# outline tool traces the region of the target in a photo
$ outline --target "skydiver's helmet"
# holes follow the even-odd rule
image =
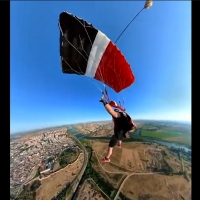
[[[121,111],[125,111],[125,108],[123,108],[120,106],[114,101],[110,101],[109,104],[111,106],[115,108],[114,111],[119,112],[121,109]]]
[[[111,101],[109,102],[110,106],[115,107],[119,106],[118,105],[115,101]]]

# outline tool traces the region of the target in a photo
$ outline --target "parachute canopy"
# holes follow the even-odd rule
[[[99,30],[94,27],[89,23],[67,12],[62,12],[59,16],[60,40],[60,52],[61,60],[62,72],[68,74],[77,74],[87,76],[93,78],[102,82],[118,92],[130,86],[134,82],[135,78],[128,63],[125,58],[114,43],[103,33]]]

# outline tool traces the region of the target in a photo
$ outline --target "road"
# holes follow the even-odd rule
[[[85,170],[88,162],[88,154],[86,149],[85,148],[77,138],[73,136],[75,135],[71,134],[72,135],[73,135],[72,137],[80,144],[83,150],[84,156],[84,160],[83,165],[79,173],[76,177],[73,182],[74,182],[73,187],[73,193],[72,191],[69,197],[68,195],[66,199],[72,199],[73,195],[75,192],[84,173]]]
[[[117,193],[114,199],[115,200],[117,200],[119,194],[126,181],[130,176],[135,175],[145,175],[160,174],[165,174],[162,172],[154,172],[140,173],[134,173],[136,172],[129,174],[124,180],[119,188]]]

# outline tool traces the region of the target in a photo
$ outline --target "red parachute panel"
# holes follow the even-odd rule
[[[125,58],[122,54],[118,49],[115,44],[114,44],[110,41],[103,55],[99,64],[95,75],[94,78],[105,83],[106,84],[117,92],[119,92],[124,89],[130,86],[135,80],[135,78],[131,70],[130,66],[127,62]]]

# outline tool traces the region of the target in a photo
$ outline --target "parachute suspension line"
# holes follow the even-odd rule
[[[83,47],[82,41],[80,36],[79,34],[80,44],[81,42],[81,47],[85,54],[89,57],[89,56],[86,52]]]
[[[115,74],[117,78],[118,79],[112,81],[117,81],[121,87],[122,85],[123,87],[123,83],[120,79],[121,69],[120,67],[120,71],[117,72],[116,70],[109,65],[108,67],[107,65],[107,68],[111,68],[112,69],[114,74]],[[107,101],[108,102],[110,102],[109,94],[108,93],[105,83],[103,83],[104,89],[104,91],[102,93]],[[106,83],[105,77],[104,77],[100,74],[104,73],[101,71],[105,68],[103,68],[97,72],[100,73],[97,75],[101,76],[102,80],[104,80]],[[115,65],[115,59],[113,61],[114,63],[113,64]],[[102,63],[103,64],[104,64],[103,60]],[[121,97],[121,92],[120,95]],[[121,102],[120,103],[122,106]]]
[[[115,45],[121,36],[130,25],[135,19],[143,10],[144,9],[146,8],[142,8],[140,11],[140,13],[139,11],[137,15],[135,15],[135,16],[124,29],[118,37],[116,41],[115,40]]]
[[[85,27],[85,26],[84,24],[84,28],[87,35],[90,41],[91,47],[92,45],[92,43],[88,33]],[[85,22],[84,21],[84,23],[85,23]]]
[[[63,59],[66,64],[70,67],[70,69],[79,75],[83,75],[83,71],[82,73],[80,73],[72,68],[69,64],[65,59]],[[98,90],[100,90],[101,93],[102,91],[98,85],[97,84],[95,85],[93,81],[92,83],[92,79],[91,81],[90,77],[86,77],[84,76],[86,79],[87,80],[91,82]],[[76,62],[79,68],[81,67],[79,66],[77,62]],[[80,70],[81,70],[82,69],[80,69]]]
[[[85,24],[81,23],[81,21],[78,18],[75,18],[83,26],[92,47],[92,42],[91,42],[91,39],[87,31],[86,26]],[[102,80],[103,79],[103,74],[101,73],[101,69],[99,74]],[[81,42],[82,48],[84,52],[86,51],[83,48],[82,42]],[[80,35],[79,36],[80,41],[81,41]],[[105,88],[105,84],[103,84]],[[89,57],[89,55],[86,54]],[[84,23],[86,22],[84,21]],[[103,92],[101,91],[101,92]],[[90,55],[91,56],[91,55]]]
[[[64,36],[65,38],[70,45],[85,59],[86,62],[87,60],[76,47],[71,43],[69,41],[66,37],[64,34]]]
[[[99,70],[99,75],[103,81],[102,83],[103,83],[104,90],[108,98],[108,101],[110,101],[109,98],[106,88],[105,82],[108,82],[106,80],[107,76],[105,77],[102,75],[106,73],[103,73],[103,69],[105,69],[103,66],[101,70]],[[102,65],[104,65],[105,61],[104,63],[104,58],[101,59]],[[101,66],[100,65],[100,67],[101,67]]]
[[[114,70],[113,70],[117,78],[115,81],[117,81],[121,87],[123,86],[122,82],[120,80],[119,74],[121,74],[121,69],[120,67],[118,72],[117,72]],[[120,102],[120,99],[121,93],[119,95],[117,105],[118,103],[121,108]],[[115,67],[115,58],[113,61],[114,63],[113,63]]]
[[[102,83],[104,87],[104,91],[103,91],[98,88],[102,93],[104,95],[108,102],[110,102],[110,100],[106,87],[105,83]],[[91,37],[90,39],[90,37],[87,31],[86,26],[85,24],[81,23],[81,21],[77,18],[75,19],[83,26],[89,40],[92,47]],[[104,82],[106,82],[106,80],[104,80],[103,74],[102,70],[99,70],[99,75]],[[83,50],[88,57],[89,57],[85,51],[83,47],[80,35],[79,36],[79,37],[81,44]],[[101,60],[103,66],[104,63],[103,60]],[[121,87],[123,84],[124,83],[120,83]],[[102,69],[104,69],[103,67]],[[120,78],[119,79],[120,81]]]
[[[87,31],[85,24],[81,23],[81,20],[80,22],[78,18],[75,19],[83,26],[89,40],[92,47],[91,37],[90,39],[90,37]],[[80,34],[79,37],[83,51],[85,52],[88,57],[89,57],[89,54],[88,56],[84,49],[82,44]],[[99,74],[99,75],[103,81],[104,77],[103,79],[103,74],[100,69]],[[105,85],[103,82],[104,90],[107,91],[105,87]],[[104,92],[98,88],[102,93],[104,96]],[[109,101],[109,97],[110,96],[106,95],[108,98],[107,100]],[[90,56],[92,56],[91,54]],[[103,64],[103,61],[102,62]]]
[[[89,78],[91,77],[87,77],[88,79],[86,80],[89,80],[101,93],[102,91],[102,90],[98,85],[97,83],[92,81],[93,80]]]
[[[103,81],[104,90],[102,93],[106,99],[108,103],[109,101],[110,103],[110,99],[105,83],[104,82],[108,82],[106,81],[107,77],[108,76],[104,77],[103,76],[103,70],[106,68],[102,67],[101,70],[98,70],[98,74],[101,78]],[[116,75],[116,73],[110,65],[108,65],[107,68],[111,68],[114,72]],[[102,65],[104,65],[104,61],[102,58],[101,61]],[[115,81],[117,80],[112,80]]]
[[[122,107],[124,107],[124,99],[123,97],[121,104]]]
[[[83,75],[83,74],[73,69],[70,65],[66,60],[62,58],[65,63],[70,67],[70,69],[79,75]]]
[[[117,81],[120,86],[123,87],[124,83],[120,79],[121,70],[122,70],[120,67],[118,73],[114,68],[109,65],[108,64],[107,68],[112,68],[110,69],[114,71],[112,72],[116,75],[116,79],[112,81]],[[108,102],[110,102],[110,100],[107,89],[106,90],[106,86],[107,85],[103,84],[104,86],[104,91],[102,93],[105,97]],[[119,106],[122,107],[123,110],[122,104],[121,102],[124,102],[124,97],[121,92],[119,95],[121,97],[120,100],[122,101],[116,102],[121,105]],[[98,71],[99,72],[99,76],[101,76],[102,70],[105,68],[101,68],[103,69]],[[115,65],[115,59],[113,59],[113,63],[114,61],[113,65]],[[106,83],[106,81],[102,75],[102,81],[103,79]],[[104,62],[101,63],[104,64]],[[123,99],[123,101],[121,100]]]
[[[106,99],[109,104],[110,100],[106,87],[105,83],[104,85],[104,91],[102,91],[102,93]]]
[[[91,39],[87,31],[85,24],[80,23],[82,22],[78,20],[80,19],[76,18],[77,21],[83,26],[88,38],[90,42],[92,48],[92,44]],[[102,75],[101,70],[99,75],[101,76],[102,80],[103,78],[103,73]],[[86,51],[82,48],[84,51],[84,52]],[[101,92],[103,93],[102,89]],[[106,85],[104,84],[103,84],[104,86]],[[89,57],[87,54],[86,55]],[[85,23],[85,21],[83,22]],[[92,56],[91,54],[90,56]],[[80,36],[79,35],[79,37],[80,37]],[[81,44],[82,44],[82,43],[81,42]],[[94,59],[94,58],[93,57],[93,59]]]
[[[63,59],[64,61],[70,68],[70,69],[80,75],[83,75],[83,73],[79,66],[78,66],[80,70],[82,73],[80,73],[72,68],[68,62],[62,57],[62,61]],[[71,43],[67,40],[67,39],[63,33],[63,32],[61,28],[60,23],[58,23],[60,31],[61,31],[62,35],[62,37],[63,35],[69,44]],[[73,45],[72,46],[77,50]]]
[[[121,87],[123,87],[124,83],[123,84],[122,80],[120,80],[121,69],[120,67],[118,72],[117,72],[112,68],[115,74],[116,74],[117,80],[115,81],[119,81],[118,82]],[[123,92],[124,91],[120,92],[118,102],[120,107],[124,108],[124,106],[122,105],[120,100],[124,99]],[[115,58],[114,60],[114,66],[115,64]]]
[[[125,100],[127,96],[127,91],[121,91],[125,93],[122,94],[121,105],[124,109],[125,105]]]
[[[65,35],[63,33],[63,32],[60,26],[60,22],[59,24],[59,28],[62,34],[62,36],[64,36],[64,37],[69,44],[85,59],[86,62],[88,60],[82,55],[80,51],[78,51],[78,49],[71,43],[69,41]],[[86,53],[86,55],[87,55],[87,54]]]
[[[106,97],[106,90],[107,92],[106,87],[105,82],[107,82],[105,78],[108,78],[103,76],[103,71],[104,67],[100,68],[102,67],[100,66],[98,71],[97,74],[101,79],[102,80],[101,84],[102,83],[104,90],[103,92],[102,90],[102,94]],[[101,60],[101,65],[104,65],[104,61],[102,57],[101,59],[97,60],[100,62]],[[111,101],[109,99],[108,93],[107,93],[108,99],[107,97],[107,101]]]
[[[77,49],[74,45],[69,42],[69,41],[63,33],[62,29],[61,28],[60,23],[57,24],[59,24],[59,28],[62,34],[62,36],[64,36],[67,41],[80,55],[86,60],[86,59]],[[82,73],[80,73],[72,68],[69,64],[65,59],[63,59],[66,64],[70,67],[70,69],[80,75],[84,75],[84,74],[81,69],[77,62],[76,62],[81,72]],[[88,77],[87,81],[88,80],[99,90],[100,90],[101,93],[102,91],[98,85],[98,84],[95,85],[93,81],[92,83],[92,81],[88,76],[87,79]],[[81,41],[82,48],[86,55],[88,56],[84,49],[83,48],[82,42]],[[79,38],[81,42],[80,34],[79,37]],[[91,42],[90,38],[89,39]]]
[[[84,23],[83,25],[81,22],[81,20],[80,22],[76,16],[75,18],[84,28],[90,42],[90,43],[92,47],[92,43],[88,33],[85,27],[86,27]],[[83,22],[85,23],[85,21]]]
[[[90,41],[91,45],[92,45],[90,37],[86,29],[85,30],[85,25],[84,25],[77,19],[78,22],[81,23],[81,24],[84,28],[86,33],[87,33],[88,38]],[[82,49],[88,57],[90,56],[85,52],[85,51],[83,47],[82,41],[80,35],[79,36],[79,37]],[[96,84],[96,85],[101,92],[103,92],[98,86],[98,84]],[[103,80],[103,76],[101,73],[100,75]],[[93,56],[91,55],[90,55],[91,57]],[[79,68],[81,71],[80,67]],[[94,84],[92,81],[91,82]],[[94,59],[94,58],[93,57],[93,59]],[[95,83],[96,83],[96,82],[95,81]]]
[[[83,76],[86,77],[87,80],[90,81],[98,90],[100,90],[101,93],[102,91],[98,85],[95,81],[93,82],[93,79],[90,78],[91,77]],[[84,74],[81,69],[77,61],[76,62],[80,70]],[[88,79],[87,78],[88,78]],[[96,84],[95,83],[96,83]]]
[[[87,61],[87,59],[82,55],[80,51],[78,51],[78,50],[74,45],[69,42],[69,41],[63,33],[63,32],[60,26],[60,22],[59,24],[59,28],[62,34],[62,36],[64,36],[66,40],[78,53]],[[83,48],[82,41],[81,44],[83,50],[87,56],[88,56],[84,49]],[[79,38],[81,42],[81,38],[79,34]],[[86,30],[87,36],[88,34]],[[90,43],[91,41],[89,37]],[[84,28],[85,28],[85,27],[84,26]]]

